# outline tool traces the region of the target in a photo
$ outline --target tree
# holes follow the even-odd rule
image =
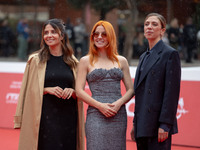
[[[112,10],[112,9],[121,7],[125,4],[123,0],[97,0],[99,1],[95,0],[91,0],[91,6],[96,10],[99,12],[100,12],[100,19],[103,20],[105,19],[107,13]]]
[[[85,5],[90,1],[88,0],[65,0],[68,2],[71,4],[72,4],[72,6],[78,9],[81,9],[85,7]]]
[[[90,3],[90,6],[96,10],[99,14],[100,16],[100,20],[104,20],[106,16],[106,14],[115,8],[123,7],[125,3],[124,4],[124,0],[66,0],[70,3],[76,8],[80,9],[84,9],[87,4]]]
[[[130,11],[129,15],[126,21],[126,24],[125,25],[128,30],[126,32],[126,37],[125,41],[123,54],[127,59],[129,63],[130,63],[134,49],[133,51],[133,41],[136,34],[135,28],[136,30],[136,25],[138,21],[139,12],[137,8],[137,1],[135,0],[123,0],[126,2],[128,10]]]

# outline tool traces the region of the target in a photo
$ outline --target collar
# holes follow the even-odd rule
[[[162,40],[159,40],[150,51],[148,47],[147,52],[153,53],[152,52],[156,49],[158,48],[156,47],[160,47],[159,46],[162,42]]]

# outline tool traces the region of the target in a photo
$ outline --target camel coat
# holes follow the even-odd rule
[[[19,150],[37,150],[38,144],[38,140],[40,123],[42,107],[43,97],[44,82],[46,67],[46,62],[44,63],[39,63],[39,59],[38,54],[34,54],[30,56],[26,66],[24,74],[21,88],[15,115],[14,118],[14,128],[21,128],[19,142]],[[77,150],[84,150],[85,146],[83,145],[85,144],[84,140],[85,136],[84,131],[84,117],[83,102],[78,100],[77,102],[78,108],[78,113],[77,144]],[[74,71],[73,69],[74,77],[76,77],[75,69]]]

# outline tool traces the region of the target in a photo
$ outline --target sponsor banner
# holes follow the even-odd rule
[[[15,73],[0,73],[0,84],[1,82],[0,91],[0,127],[11,128],[13,128],[14,124],[13,123],[13,117],[15,113],[16,107],[16,106],[18,99],[20,89],[23,76],[23,74]]]
[[[182,73],[181,90],[178,107],[177,114],[179,133],[173,136],[173,144],[177,144],[191,146],[196,146],[200,147],[200,141],[199,143],[200,135],[200,121],[199,117],[200,111],[199,107],[200,105],[200,100],[199,102],[200,96],[199,92],[200,90],[200,67],[196,67],[194,68],[182,68]],[[0,90],[0,127],[9,128],[13,128],[14,125],[13,120],[19,95],[23,74],[25,67],[25,63],[6,63],[2,62],[4,63],[0,63],[0,81],[1,85]],[[135,101],[134,97],[126,104],[126,108],[128,117],[127,136],[127,140],[131,140],[130,133],[132,127],[132,123],[134,115],[134,109]],[[130,67],[131,76],[134,83],[134,79],[136,67]],[[85,89],[90,95],[91,93],[88,85],[86,85]],[[125,92],[125,88],[122,83],[122,96]],[[87,104],[84,104],[85,116],[87,109]]]
[[[182,81],[181,84],[181,90],[180,95],[178,108],[177,112],[178,124],[178,129],[179,133],[173,136],[173,143],[175,144],[184,145],[188,145],[200,147],[200,121],[199,117],[200,111],[200,81]]]

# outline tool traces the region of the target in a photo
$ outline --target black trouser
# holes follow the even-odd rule
[[[186,62],[192,62],[193,53],[193,49],[195,48],[187,47],[187,51],[186,49],[187,53]]]
[[[137,150],[171,150],[171,135],[169,135],[168,139],[167,139],[163,142],[158,142],[158,137],[146,137],[136,138]]]

